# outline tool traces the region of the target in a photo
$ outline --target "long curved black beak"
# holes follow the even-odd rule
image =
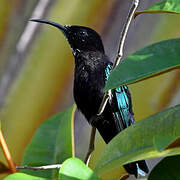
[[[51,25],[58,28],[59,29],[66,35],[67,35],[68,30],[66,26],[61,25],[51,21],[40,19],[30,19],[30,21],[41,23],[43,23]]]

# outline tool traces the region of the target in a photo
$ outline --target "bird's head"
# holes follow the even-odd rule
[[[73,26],[65,25],[65,26],[55,23],[54,22],[40,19],[33,19],[29,20],[31,21],[48,24],[58,28],[65,36],[69,43],[74,53],[76,50],[83,51],[98,51],[104,53],[104,49],[102,41],[100,36],[97,32],[90,28],[81,26],[71,25]]]

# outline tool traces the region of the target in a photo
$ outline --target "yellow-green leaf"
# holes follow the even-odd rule
[[[180,12],[180,0],[164,0],[160,2],[155,4],[149,8],[143,11],[138,11],[135,13],[135,17],[140,14],[145,13],[164,13],[179,14]]]
[[[73,115],[74,115],[75,106],[74,106],[69,109],[61,113],[59,113],[51,117],[42,124],[32,139],[25,152],[23,161],[23,165],[33,166],[37,166],[55,164],[59,164],[63,163],[66,159],[74,156],[74,133],[73,131],[74,127],[73,123],[74,123]],[[40,171],[26,170],[21,171],[29,174],[47,178],[56,178],[58,173],[57,170],[42,170]]]
[[[59,180],[100,180],[100,178],[89,168],[79,159],[77,158],[72,158],[68,159],[63,163],[61,169],[60,167],[59,176]]]
[[[34,176],[23,173],[16,173],[12,174],[6,177],[4,180],[47,180],[49,179]]]

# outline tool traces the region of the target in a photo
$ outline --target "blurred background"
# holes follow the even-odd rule
[[[2,130],[15,162],[19,165],[26,145],[28,144],[39,125],[49,117],[57,112],[63,111],[69,107],[74,103],[72,91],[73,87],[73,77],[74,61],[70,47],[61,33],[56,29],[52,27],[27,21],[32,18],[43,18],[54,21],[63,25],[79,25],[91,27],[101,34],[105,47],[106,53],[113,61],[117,53],[119,37],[121,31],[131,4],[132,0],[72,0],[33,0],[29,1],[19,0],[0,0],[0,118],[2,125]],[[129,85],[133,100],[133,105],[136,121],[141,120],[146,117],[167,107],[180,103],[180,70],[174,70],[170,72],[135,84]],[[180,27],[179,15],[159,14],[145,14],[139,16],[132,22],[125,45],[125,56],[126,56],[147,45],[163,40],[180,37],[180,30],[176,27]],[[75,127],[75,135],[76,155],[83,159],[87,150],[90,133],[90,127],[81,113],[76,112]],[[91,161],[92,167],[104,145],[99,135],[96,139],[96,150]],[[159,1],[155,0],[149,1],[141,1],[138,10],[142,10]],[[1,149],[0,150],[0,161],[5,162]],[[149,167],[153,166],[153,162],[149,162]]]

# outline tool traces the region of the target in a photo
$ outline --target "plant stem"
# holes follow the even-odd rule
[[[139,4],[139,0],[133,0],[132,6],[128,14],[127,19],[125,23],[121,34],[120,37],[118,52],[116,59],[111,71],[118,66],[121,61],[122,61],[124,45],[125,41],[129,28],[131,22],[137,8]],[[85,163],[88,164],[88,161],[91,155],[92,151],[93,147],[94,149],[95,132],[96,134],[95,127],[92,127],[90,140],[89,149],[85,159]],[[97,116],[100,116],[103,112],[105,108],[109,98],[110,98],[111,90],[108,90],[104,95],[101,103],[99,108]],[[98,121],[98,118],[96,117],[95,116],[94,121]]]
[[[15,165],[13,161],[9,150],[5,140],[2,132],[0,128],[0,144],[3,151],[5,157],[8,163],[10,169],[12,173],[18,172],[17,171]]]
[[[111,71],[118,66],[121,61],[122,61],[124,45],[125,41],[130,25],[131,21],[132,21],[134,14],[139,4],[139,0],[133,0],[133,3],[131,8],[128,14],[127,19],[125,23],[121,34],[120,37],[118,52],[118,55],[117,56],[114,64]],[[99,115],[101,115],[103,112],[108,101],[109,97],[110,93],[111,95],[111,90],[107,90],[109,91],[105,92],[104,96],[99,109],[98,114]]]
[[[62,167],[62,164],[55,164],[53,165],[39,166],[34,167],[30,166],[25,166],[27,165],[23,166],[16,166],[16,169],[26,169],[37,170],[41,170],[54,169],[58,169]]]

